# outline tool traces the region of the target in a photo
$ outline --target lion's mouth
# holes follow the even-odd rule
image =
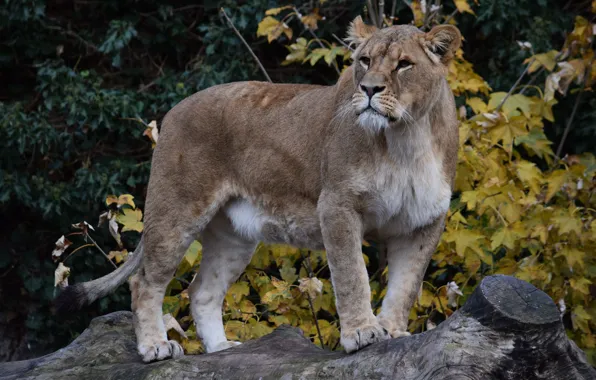
[[[376,109],[371,105],[369,104],[366,108],[361,111],[358,115],[363,115],[361,114],[369,113],[387,118],[388,120],[392,122],[397,121],[397,119],[396,118]]]

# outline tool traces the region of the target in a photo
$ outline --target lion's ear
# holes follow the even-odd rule
[[[431,60],[436,63],[440,62],[446,65],[449,63],[454,56],[461,43],[461,35],[459,31],[455,26],[449,25],[437,25],[432,30],[425,34],[421,42],[425,51]]]
[[[348,35],[345,40],[351,44],[353,43],[356,47],[368,39],[378,29],[374,26],[370,25],[366,25],[362,19],[361,16],[357,16],[350,25],[348,29]]]

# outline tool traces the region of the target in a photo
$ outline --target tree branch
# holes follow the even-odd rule
[[[572,123],[581,100],[582,94],[583,94],[587,78],[587,69],[584,73],[584,79],[581,87],[573,107],[572,112],[568,120],[567,124],[560,142],[557,149],[556,154],[556,158],[560,158],[564,144],[572,125]]]
[[[223,8],[220,8],[220,12],[223,14],[226,19],[228,23],[235,33],[240,39],[248,50],[253,58],[256,62],[260,68],[262,72],[268,81],[272,83],[272,81],[264,67],[258,58],[248,44],[234,25],[233,23]]]
[[[525,69],[506,95],[494,111],[499,112],[506,101],[517,87],[521,81],[528,71],[531,66],[534,63],[535,59],[534,57],[528,64]]]

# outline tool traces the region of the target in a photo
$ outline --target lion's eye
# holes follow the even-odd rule
[[[402,60],[398,62],[398,63],[395,70],[400,71],[411,68],[413,64],[410,61],[406,60]]]
[[[367,67],[369,66],[371,61],[369,57],[360,57],[360,60],[361,64]]]

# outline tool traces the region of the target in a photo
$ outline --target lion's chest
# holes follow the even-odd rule
[[[397,165],[390,163],[381,164],[375,172],[370,176],[368,190],[364,193],[365,217],[365,229],[370,230],[378,230],[381,235],[407,234],[418,228],[431,223],[448,210],[451,195],[451,191],[443,173],[441,162],[435,157],[430,156],[402,165]]]

